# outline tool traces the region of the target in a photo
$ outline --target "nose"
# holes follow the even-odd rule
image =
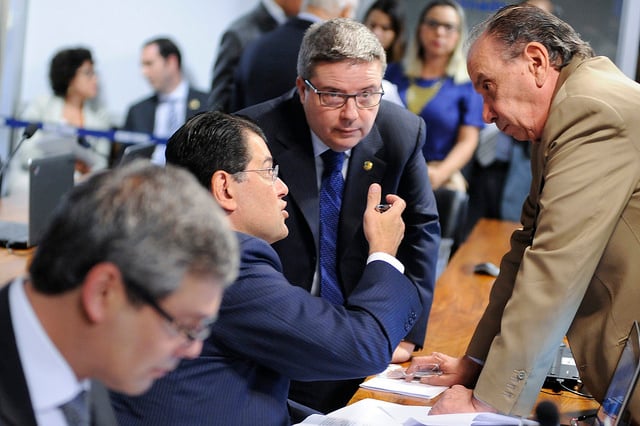
[[[359,113],[355,97],[350,97],[342,108],[341,111],[341,115],[345,118],[351,120],[355,120],[358,116]]]
[[[283,180],[278,177],[275,182],[274,185],[276,189],[278,196],[281,198],[287,195],[289,191],[287,186],[284,182]]]
[[[485,102],[483,104],[483,111],[482,113],[483,117],[483,121],[486,123],[492,123],[496,121],[497,121],[497,116],[490,106]]]
[[[177,351],[176,356],[180,358],[191,359],[198,357],[201,352],[203,345],[202,341],[197,340],[193,341],[190,340],[180,345]]]

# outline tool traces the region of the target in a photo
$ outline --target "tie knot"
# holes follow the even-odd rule
[[[344,152],[337,152],[330,149],[321,154],[321,158],[322,156],[325,172],[326,173],[330,173],[336,171],[341,171],[345,156]]]
[[[69,426],[89,426],[90,420],[89,408],[87,398],[88,396],[86,391],[81,391],[71,400],[64,404],[60,407]]]

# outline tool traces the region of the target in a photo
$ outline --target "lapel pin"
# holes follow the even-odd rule
[[[188,105],[191,110],[195,110],[199,109],[201,104],[199,100],[195,98],[190,100]]]
[[[370,161],[365,161],[363,164],[363,168],[365,171],[369,171],[372,170],[373,166],[373,163]]]

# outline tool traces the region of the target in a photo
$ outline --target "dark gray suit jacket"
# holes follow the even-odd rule
[[[0,426],[37,426],[35,415],[31,403],[30,396],[16,344],[10,315],[8,294],[9,284],[0,290],[0,419]],[[91,414],[91,424],[97,426],[116,426],[117,424],[106,389],[98,381],[92,381],[90,394]]]
[[[223,34],[221,40],[213,70],[213,75],[208,103],[209,109],[231,112],[231,99],[234,80],[234,73],[243,50],[249,42],[256,39],[261,35],[277,27],[278,23],[269,13],[262,3],[258,2],[257,6],[248,13],[235,20]]]

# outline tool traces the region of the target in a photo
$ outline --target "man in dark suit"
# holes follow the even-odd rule
[[[151,133],[160,138],[168,138],[188,119],[197,113],[205,110],[207,94],[190,86],[184,78],[182,70],[182,59],[180,51],[174,42],[166,38],[156,38],[144,44],[141,55],[142,73],[149,82],[155,93],[151,96],[134,104],[129,108],[123,128],[130,131]],[[159,144],[153,156],[154,162],[164,164],[164,146]]]
[[[343,296],[350,295],[366,264],[368,247],[363,230],[362,216],[368,187],[373,182],[381,183],[383,194],[396,193],[408,202],[404,217],[407,228],[397,256],[406,266],[406,275],[421,289],[425,303],[419,319],[394,354],[394,361],[407,361],[415,347],[422,347],[431,303],[439,240],[439,229],[436,205],[428,179],[426,163],[421,151],[425,138],[425,125],[421,118],[389,102],[380,103],[381,83],[386,65],[384,50],[373,33],[363,25],[351,20],[338,18],[314,25],[306,32],[300,50],[297,70],[296,91],[238,112],[255,119],[265,132],[274,160],[282,169],[282,177],[289,185],[288,206],[290,237],[273,245],[282,259],[285,276],[292,282],[315,294],[321,293],[321,275],[318,271],[320,222],[319,209],[320,177],[324,168],[321,155],[329,149],[347,154],[342,173],[346,177],[339,220],[336,269]],[[339,390],[332,383],[323,391],[324,384],[300,384],[290,396],[294,399],[324,412],[345,404],[357,387],[357,383],[344,383]]]
[[[241,249],[241,272],[235,283],[225,292],[219,317],[200,357],[181,364],[178,369],[155,384],[149,392],[139,398],[114,395],[114,402],[121,425],[148,424],[158,425],[201,424],[204,418],[209,425],[288,425],[287,396],[290,378],[305,380],[357,377],[381,372],[389,363],[393,349],[414,323],[423,306],[417,286],[401,273],[402,266],[394,256],[402,237],[404,226],[401,215],[406,202],[394,195],[387,195],[384,201],[393,205],[382,214],[374,209],[383,197],[378,184],[372,184],[364,198],[365,231],[369,241],[369,259],[362,275],[344,306],[334,305],[290,284],[283,275],[280,260],[269,244],[287,237],[285,200],[288,188],[278,177],[278,170],[268,149],[262,132],[253,122],[219,112],[208,112],[192,119],[169,140],[166,153],[168,163],[183,166],[195,175],[227,213],[232,228],[237,231]]]
[[[305,32],[312,23],[338,17],[352,17],[358,0],[307,0],[302,7],[300,14],[296,17],[290,18],[282,25],[250,42],[242,53],[240,60],[235,72],[231,110],[235,111],[281,95],[294,87],[297,75],[296,68],[298,52]]]
[[[219,307],[224,288],[237,274],[237,243],[219,208],[188,173],[173,167],[162,168],[143,163],[137,163],[96,175],[75,187],[57,210],[36,251],[26,277],[16,279],[0,291],[0,424],[14,426],[81,424],[116,425],[107,392],[97,380],[109,388],[130,394],[139,394],[147,390],[155,380],[174,368],[181,358],[192,358],[198,355]],[[88,421],[74,424],[66,413],[71,400],[77,403],[76,415]]]
[[[217,57],[214,64],[212,80],[208,103],[209,109],[230,112],[235,71],[242,53],[247,44],[264,34],[274,29],[280,24],[285,22],[287,16],[295,16],[299,11],[302,0],[260,0],[255,8],[231,23],[229,27],[222,35]]]

